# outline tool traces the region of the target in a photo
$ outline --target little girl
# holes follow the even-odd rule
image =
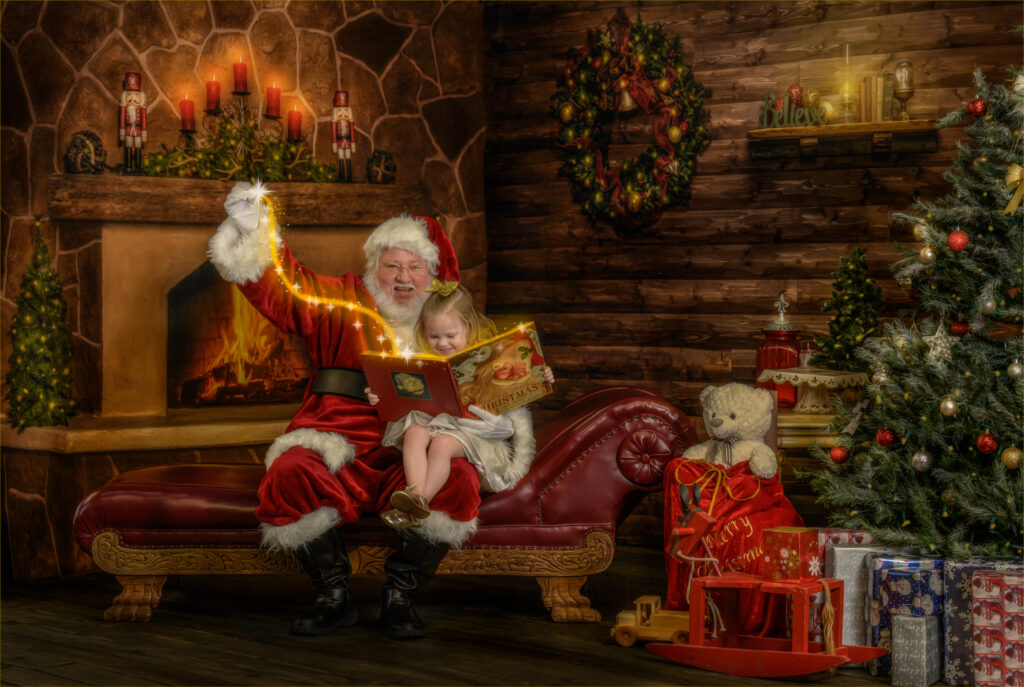
[[[476,467],[484,490],[499,491],[511,487],[527,473],[535,448],[529,411],[524,406],[496,416],[471,404],[468,409],[481,419],[475,420],[443,414],[433,417],[421,411],[412,411],[400,420],[388,423],[381,445],[401,447],[407,487],[394,492],[389,500],[393,508],[380,514],[385,523],[396,529],[419,527],[430,512],[429,503],[448,480],[451,459],[464,456]],[[456,282],[441,282],[435,279],[416,325],[415,334],[418,346],[446,358],[496,333],[494,324],[477,310],[468,291]],[[546,367],[543,376],[548,383],[554,383],[553,371]],[[367,388],[368,401],[375,406],[380,398]]]

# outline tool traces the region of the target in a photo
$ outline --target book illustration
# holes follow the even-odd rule
[[[551,393],[551,385],[544,381],[545,364],[536,328],[531,321],[479,343],[447,358],[431,354],[403,355],[363,353],[362,360],[369,386],[380,399],[376,408],[382,420],[398,420],[413,409],[435,416],[443,412],[456,417],[476,417],[466,409],[470,405],[475,405],[491,413],[499,415]]]

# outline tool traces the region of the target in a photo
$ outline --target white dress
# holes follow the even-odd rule
[[[481,432],[473,424],[480,425],[476,420],[460,423],[460,419],[447,414],[441,414],[433,417],[421,411],[412,411],[399,420],[388,423],[382,441],[382,446],[392,446],[402,450],[405,433],[410,426],[419,425],[427,428],[432,438],[440,434],[452,435],[463,445],[467,460],[477,468],[482,490],[494,492],[511,488],[526,474],[533,459],[535,451],[531,414],[527,408],[521,407],[507,412],[503,416],[510,420],[514,429],[510,436],[505,432],[506,438],[490,438],[503,432]]]

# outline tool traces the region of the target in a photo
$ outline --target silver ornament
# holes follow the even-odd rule
[[[954,416],[958,409],[958,405],[954,399],[948,396],[940,403],[940,412],[947,417]]]
[[[921,249],[919,254],[919,258],[921,262],[925,264],[929,264],[933,263],[936,259],[936,254],[934,250],[930,246],[926,246]]]
[[[929,470],[932,465],[932,456],[923,450],[921,450],[914,454],[912,458],[912,464],[915,470],[922,472]]]
[[[990,314],[996,310],[997,304],[995,300],[991,298],[989,298],[982,301],[981,306],[981,310],[983,314]]]
[[[1007,368],[1007,375],[1013,379],[1020,379],[1024,374],[1024,367],[1018,359],[1014,359]]]

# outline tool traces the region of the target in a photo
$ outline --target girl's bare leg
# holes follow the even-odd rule
[[[450,473],[450,465],[452,458],[465,456],[464,446],[455,437],[445,434],[439,434],[431,441],[427,451],[426,466],[426,477],[424,483],[417,491],[429,502],[441,489],[448,480]]]

